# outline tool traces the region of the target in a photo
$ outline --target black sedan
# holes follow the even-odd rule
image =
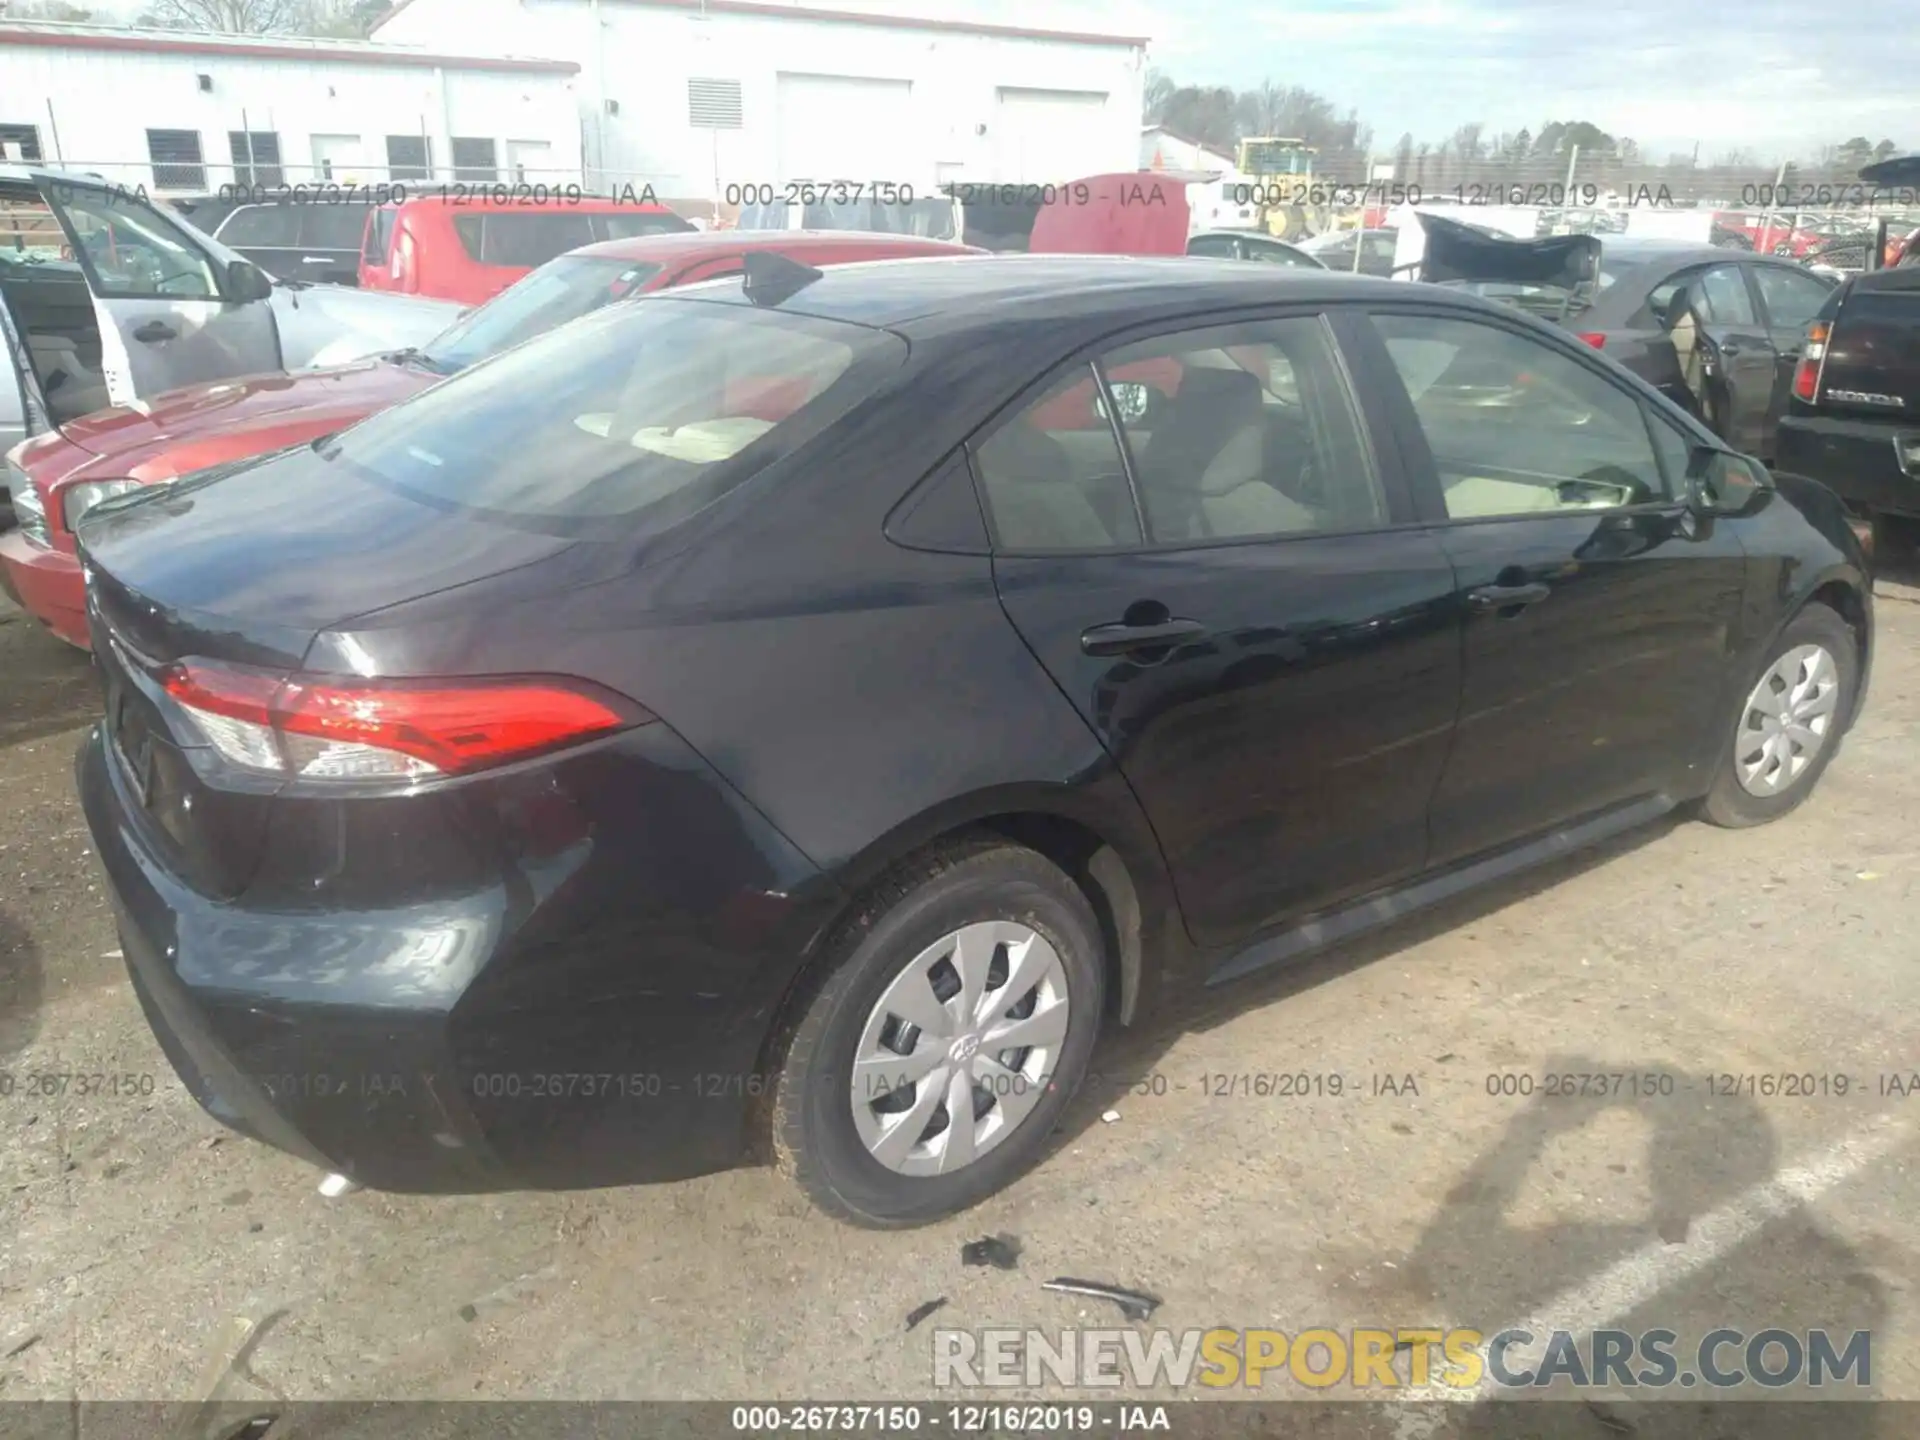
[[[349,1180],[400,1191],[620,1184],[736,1164],[766,1141],[821,1207],[865,1225],[914,1225],[979,1201],[1039,1159],[1104,1027],[1147,1025],[1178,997],[1279,963],[1690,804],[1729,827],[1776,820],[1808,797],[1861,705],[1871,652],[1871,602],[1860,548],[1828,491],[1779,481],[1564,331],[1466,295],[1315,270],[1186,259],[1003,256],[810,269],[772,258],[734,279],[610,308],[520,347],[315,446],[99,509],[82,536],[107,713],[81,752],[77,783],[114,898],[134,987],[183,1081],[216,1118]]]
[[[1609,355],[1701,418],[1729,445],[1769,460],[1807,327],[1836,282],[1789,260],[1662,240],[1607,236],[1602,243],[1598,285],[1582,288],[1572,300],[1552,286],[1504,286],[1496,282],[1471,286],[1482,295],[1518,303],[1544,316],[1561,319],[1589,344]]]

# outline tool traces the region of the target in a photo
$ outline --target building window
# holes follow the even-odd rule
[[[390,135],[385,138],[389,176],[393,180],[428,180],[432,178],[432,159],[429,139],[425,136],[402,136]]]
[[[207,183],[199,133],[195,131],[148,129],[146,133],[148,151],[157,189],[172,190],[205,191]]]
[[[18,162],[34,162],[42,159],[37,127],[33,125],[0,124],[0,159]]]
[[[454,137],[451,142],[454,180],[462,182],[492,183],[500,180],[496,144],[492,138],[468,138]]]
[[[234,182],[239,185],[262,187],[279,187],[285,183],[278,137],[274,132],[244,132],[229,132],[230,152],[233,164]]]
[[[742,86],[739,80],[704,78],[688,78],[689,124],[695,128],[714,129],[737,129],[742,127]]]

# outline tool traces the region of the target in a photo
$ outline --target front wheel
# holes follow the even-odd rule
[[[774,1096],[773,1139],[779,1163],[823,1210],[852,1223],[881,1229],[925,1224],[971,1206],[1006,1185],[1036,1162],[1085,1072],[1103,1012],[1105,981],[1100,928],[1085,896],[1057,866],[1033,851],[988,838],[950,845],[904,867],[879,885],[858,915],[830,942],[832,971],[794,1030]]]
[[[1830,762],[1852,713],[1859,672],[1858,638],[1843,618],[1825,605],[1811,604],[1787,626],[1773,647],[1735,717],[1702,812],[1714,824],[1734,828],[1765,823],[1789,813],[1807,798]]]

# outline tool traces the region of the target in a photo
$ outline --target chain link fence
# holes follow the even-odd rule
[[[1554,155],[1466,156],[1445,152],[1386,155],[1322,151],[1302,173],[1280,176],[1224,175],[1188,193],[1209,211],[1195,225],[1259,230],[1296,242],[1359,229],[1383,229],[1398,223],[1407,205],[1481,209],[1490,228],[1516,234],[1603,233],[1651,234],[1785,256],[1841,270],[1861,270],[1880,221],[1895,238],[1920,227],[1920,196],[1913,187],[1876,187],[1860,181],[1851,165],[1651,163],[1634,157],[1569,151]],[[68,160],[60,167],[183,205],[198,223],[248,202],[364,203],[440,193],[538,203],[595,195],[670,206],[697,224],[726,226],[741,209],[726,197],[769,186],[722,174],[704,182],[638,171],[601,176],[557,168],[467,169],[454,166],[323,168],[310,166]],[[899,187],[923,198],[939,192],[921,177],[901,177]]]

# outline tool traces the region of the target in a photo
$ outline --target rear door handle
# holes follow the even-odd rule
[[[1094,626],[1084,631],[1079,639],[1084,653],[1093,657],[1120,655],[1137,650],[1165,647],[1205,635],[1208,627],[1197,621],[1182,619],[1172,619],[1158,624],[1136,625],[1117,623]]]
[[[1742,348],[1738,343],[1728,342],[1722,342],[1719,347],[1722,354],[1731,356],[1742,353]]]
[[[322,256],[304,256],[301,263],[309,265],[323,265],[333,263],[332,257]]]
[[[132,338],[139,342],[151,344],[177,338],[177,331],[163,322],[156,320],[147,323],[132,332]]]
[[[1493,612],[1532,605],[1548,598],[1552,589],[1542,582],[1519,585],[1491,585],[1477,588],[1469,592],[1466,597],[1470,607],[1477,612]]]

